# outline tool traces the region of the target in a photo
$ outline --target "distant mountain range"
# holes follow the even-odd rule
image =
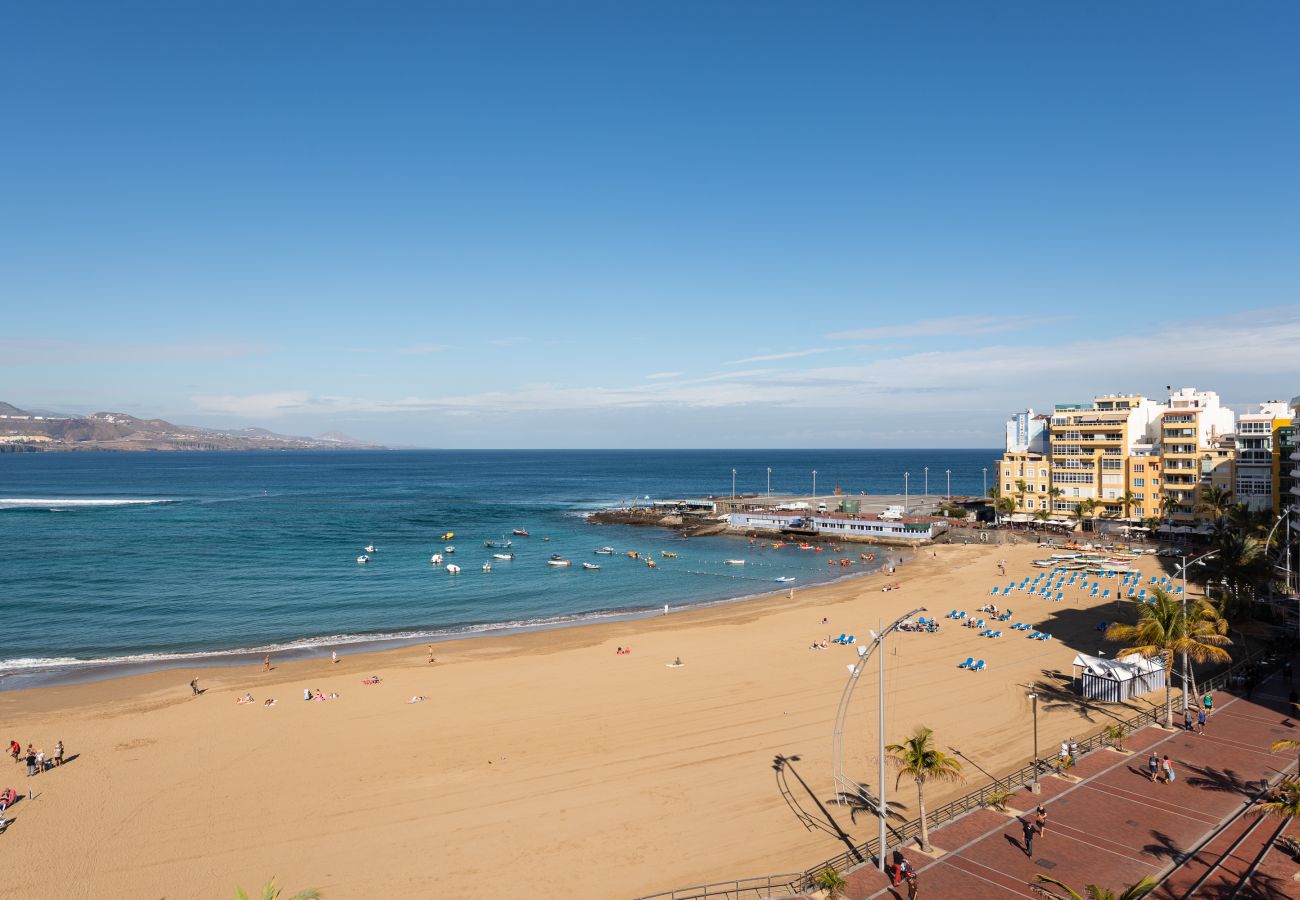
[[[100,412],[85,416],[27,411],[0,400],[0,451],[67,451],[71,450],[164,451],[190,450],[207,451],[281,449],[384,449],[379,445],[361,441],[333,431],[317,438],[281,435],[261,428],[249,427],[227,430],[178,425],[159,419],[141,419],[124,413]]]

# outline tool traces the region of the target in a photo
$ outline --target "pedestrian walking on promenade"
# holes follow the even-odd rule
[[[1148,768],[1150,780],[1156,782],[1159,771],[1160,761],[1158,755],[1153,752],[1148,760]]]
[[[1206,711],[1212,710],[1213,704],[1213,697],[1211,692],[1207,691],[1203,699],[1203,706]]]
[[[1193,721],[1190,707],[1184,710],[1184,729],[1189,732],[1193,730]]]
[[[1025,852],[1026,856],[1032,858],[1033,852],[1033,843],[1036,831],[1036,827],[1032,820],[1026,819],[1022,821],[1024,838]]]
[[[906,880],[908,891],[908,900],[915,900],[918,896],[918,877],[915,871],[909,873]]]
[[[1040,805],[1037,808],[1034,823],[1034,827],[1037,834],[1040,838],[1044,834],[1047,820],[1047,813],[1044,806]]]
[[[1208,716],[1206,709],[1202,709],[1198,712],[1197,721],[1199,734],[1204,735]]]
[[[1170,784],[1174,782],[1175,778],[1175,773],[1169,757],[1165,755],[1162,762],[1163,779],[1166,784]]]

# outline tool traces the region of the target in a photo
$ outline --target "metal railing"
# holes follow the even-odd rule
[[[637,898],[643,900],[752,900],[789,897],[815,889],[817,877],[830,868],[841,874],[866,864],[861,859],[878,860],[879,838],[872,838],[855,846],[854,851],[846,851],[823,861],[801,873],[774,875],[693,887]],[[1051,761],[1040,758],[1003,777],[927,813],[927,825],[931,830],[986,805],[990,794],[1010,793],[1033,782],[1036,773],[1053,773],[1058,769]],[[1267,667],[1271,653],[1259,650],[1218,674],[1206,679],[1198,686],[1203,692],[1220,691],[1228,687],[1233,678],[1252,665]],[[1126,736],[1148,726],[1162,724],[1167,709],[1162,705],[1141,712],[1119,723]],[[890,840],[886,842],[885,853],[918,837],[921,831],[919,818],[889,826]],[[1116,743],[1103,731],[1077,743],[1078,755],[1082,756]]]
[[[678,889],[637,898],[637,900],[770,900],[789,897],[797,892],[792,883],[801,878],[804,873],[787,873],[755,877]]]

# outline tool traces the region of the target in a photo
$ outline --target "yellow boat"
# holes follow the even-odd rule
[[[666,551],[661,551],[661,555],[666,558],[676,558],[678,553]]]
[[[455,536],[454,532],[448,532],[443,534],[440,539],[445,541],[453,539]]]

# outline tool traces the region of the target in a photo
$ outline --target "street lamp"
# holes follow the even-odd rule
[[[770,466],[766,469],[767,473],[767,495],[770,496],[771,494],[771,489],[770,485],[771,479],[771,474],[772,470]]]
[[[906,514],[908,510],[909,482],[909,477],[910,473],[904,471],[905,493],[904,514]]]
[[[1195,558],[1183,561],[1179,567],[1182,580],[1182,603],[1184,627],[1186,627],[1187,596],[1188,592],[1186,575],[1188,566],[1193,563],[1202,561],[1220,552],[1216,549]],[[1183,709],[1185,713],[1189,708],[1188,684],[1189,668],[1187,651],[1183,650],[1182,663],[1183,673],[1182,677]],[[1172,728],[1174,723],[1170,722],[1168,726]]]
[[[1027,696],[1032,701],[1033,719],[1033,742],[1034,748],[1033,755],[1034,779],[1031,789],[1032,793],[1037,794],[1041,792],[1041,786],[1039,782],[1039,755],[1038,732],[1037,705],[1039,695],[1036,690],[1037,686],[1035,682],[1032,690]]]
[[[926,503],[928,503],[928,466],[924,468],[924,498]]]
[[[733,468],[731,471],[732,478],[732,482],[731,497],[734,502],[735,495],[736,469]]]
[[[983,476],[983,496],[988,496],[987,481],[987,467],[982,468]]]
[[[952,503],[951,486],[951,470],[946,468],[945,473],[947,477],[947,501],[950,505]]]
[[[816,499],[816,480],[817,472],[814,468],[812,471],[812,489],[813,499]]]

